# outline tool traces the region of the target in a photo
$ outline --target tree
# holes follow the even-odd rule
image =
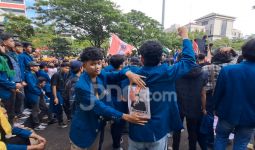
[[[118,33],[120,38],[126,42],[131,44],[137,48],[140,46],[143,41],[150,39],[158,39],[158,38],[163,32],[163,28],[161,24],[157,21],[147,16],[142,12],[134,10],[131,10],[131,12],[124,14],[121,22],[119,23],[118,28]]]
[[[241,50],[241,46],[244,44],[245,40],[243,39],[232,39],[232,40],[227,38],[224,38],[216,40],[212,43],[215,45],[213,46],[217,48],[222,47],[231,47],[235,49],[236,50]]]
[[[7,32],[14,35],[14,36],[18,36],[20,40],[26,41],[31,37],[34,35],[34,30],[32,25],[32,21],[24,16],[16,16],[12,14],[4,14],[4,16],[6,20],[4,23],[5,32]]]
[[[189,37],[191,40],[198,39],[196,38],[202,39],[205,34],[206,36],[206,33],[202,31],[196,31],[198,30],[191,32],[189,32]]]
[[[57,37],[53,39],[51,45],[50,43],[49,48],[54,50],[54,54],[59,57],[63,57],[68,55],[71,54],[71,43],[65,38]]]
[[[163,45],[172,50],[176,49],[177,48],[181,47],[182,43],[180,42],[182,41],[180,37],[178,36],[177,32],[173,32],[165,33],[165,32],[161,34],[159,38],[159,40]]]
[[[52,44],[53,39],[57,38],[57,34],[55,32],[55,27],[53,26],[48,25],[46,26],[40,26],[36,28],[34,32],[35,32],[34,36],[30,37],[30,39],[29,39],[32,43],[34,47],[41,48],[46,48],[50,45]]]
[[[57,28],[60,32],[68,32],[78,39],[81,40],[85,39],[90,41],[91,45],[95,46],[100,47],[103,42],[108,38],[110,33],[115,31],[117,24],[121,17],[120,11],[114,3],[109,0],[71,0],[73,1],[67,0],[52,0],[44,1],[46,0],[41,0],[36,2],[33,8],[39,14],[37,18],[42,23],[52,22],[56,22]]]

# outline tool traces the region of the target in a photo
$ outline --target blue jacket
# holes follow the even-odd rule
[[[25,138],[29,138],[32,133],[31,131],[15,127],[12,129],[12,134],[15,135]],[[27,150],[27,145],[22,145],[10,144],[5,145],[7,146],[7,150]]]
[[[115,70],[113,66],[111,65],[106,66],[103,70],[106,72],[110,72],[114,70]]]
[[[250,62],[246,61],[239,64],[223,67],[218,77],[214,95],[215,105],[216,112],[219,118],[224,120],[233,125],[238,126],[251,127],[255,127],[255,77],[255,62]]]
[[[32,61],[33,61],[32,55],[31,57],[27,52],[23,52],[22,54],[18,55],[18,57],[20,65],[21,75],[24,80],[25,74],[26,73],[24,72],[29,71],[28,66],[28,64]]]
[[[11,94],[12,94],[11,91],[12,89],[16,89],[16,85],[15,82],[12,81],[8,78],[6,73],[1,71],[0,72],[0,98],[5,99],[5,100],[10,98]]]
[[[27,86],[25,88],[26,100],[31,103],[37,103],[39,102],[39,98],[42,93],[41,89],[38,86],[38,80],[36,74],[31,72],[32,71],[30,71],[25,74],[25,80],[27,84]]]
[[[192,45],[189,39],[185,39],[183,42],[183,58],[173,66],[169,66],[168,64],[164,64],[152,67],[147,67],[145,66],[136,72],[141,75],[146,77],[145,82],[150,91],[150,104],[151,118],[148,123],[143,126],[130,123],[129,128],[129,136],[133,141],[140,142],[154,142],[159,140],[164,137],[168,133],[174,130],[178,130],[182,128],[182,124],[180,118],[177,104],[175,88],[175,81],[187,73],[195,66],[196,66],[195,61],[195,55],[193,50]]]
[[[16,86],[15,81],[14,83],[10,77],[9,78],[6,72],[4,71],[0,71],[0,97],[1,99],[8,100],[10,97],[12,93],[11,91],[12,89],[16,89]],[[6,55],[1,55],[0,57],[3,57],[9,59]],[[10,63],[10,60],[9,61]]]
[[[51,93],[51,85],[50,84],[51,80],[48,74],[43,70],[39,70],[37,73],[38,78],[39,77],[42,77],[46,79],[46,84],[44,88],[45,92],[47,93]]]
[[[106,85],[107,81],[119,81],[125,79],[125,74],[127,70],[123,70],[117,73],[107,73],[103,71],[101,73],[97,78],[97,82],[98,88],[99,99],[95,96],[94,91],[91,80],[88,74],[85,72],[81,75],[79,80],[76,85],[75,89],[75,93],[76,97],[77,107],[73,117],[72,122],[70,129],[70,138],[73,143],[78,146],[82,148],[87,148],[92,145],[92,144],[96,138],[98,133],[102,127],[103,120],[104,120],[102,116],[117,120],[121,120],[123,113],[117,111],[108,105],[106,101],[107,96],[103,94],[107,94],[106,90]]]

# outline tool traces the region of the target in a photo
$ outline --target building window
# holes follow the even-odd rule
[[[2,10],[8,13],[19,14],[25,14],[25,10],[9,9],[5,8],[1,8]]]
[[[24,0],[1,0],[1,2],[13,3],[18,4],[24,4]]]
[[[221,30],[221,34],[222,36],[226,36],[227,26],[227,20],[223,20],[222,23]]]
[[[202,21],[202,26],[204,26],[208,25],[208,21],[204,21],[203,23]]]

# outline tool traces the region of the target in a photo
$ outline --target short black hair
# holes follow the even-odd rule
[[[102,60],[104,58],[103,55],[102,49],[94,47],[88,47],[87,49],[86,47],[80,56],[80,60],[83,62],[89,61],[89,60],[93,61]]]
[[[23,44],[19,42],[15,42],[15,47],[21,46],[22,48],[23,46]]]
[[[12,38],[12,35],[8,33],[4,33],[1,35],[1,39],[4,41],[9,39]]]
[[[162,45],[158,41],[154,41],[150,40],[151,41],[146,41],[139,49],[139,53],[141,54],[144,59],[144,66],[157,66],[160,62],[162,57],[163,49]]]
[[[228,52],[220,52],[220,51],[216,53],[212,58],[212,62],[216,64],[219,64],[228,63],[232,61],[232,54]]]
[[[125,56],[124,55],[116,54],[118,55],[114,55],[110,58],[109,63],[110,61],[110,65],[112,65],[114,69],[117,69],[123,64],[125,60]]]
[[[130,63],[132,65],[141,66],[141,63],[139,58],[134,56],[132,58],[131,56]]]
[[[26,47],[32,46],[32,44],[28,42],[24,42],[22,43],[24,48],[28,48]]]
[[[61,63],[60,67],[70,67],[70,63],[68,62],[65,62]]]
[[[243,59],[243,55],[240,55],[238,58],[236,63],[238,64],[242,62],[243,62],[244,58]]]
[[[43,77],[38,77],[38,82],[39,84],[47,81],[47,79]]]
[[[200,61],[204,60],[206,56],[204,56],[206,55],[201,53],[197,55],[197,60]]]
[[[243,58],[249,61],[251,61],[255,62],[255,38],[252,39],[245,43],[242,47],[242,52]]]

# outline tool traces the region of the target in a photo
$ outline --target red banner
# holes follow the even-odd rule
[[[133,46],[122,41],[117,35],[113,34],[111,34],[111,39],[110,48],[108,50],[108,55],[117,55],[115,54],[127,55],[131,54],[133,49],[134,49],[134,46]]]

